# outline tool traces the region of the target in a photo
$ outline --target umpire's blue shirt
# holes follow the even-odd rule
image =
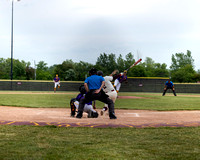
[[[95,90],[100,88],[102,84],[103,80],[104,82],[105,80],[102,76],[94,75],[89,76],[91,77],[86,78],[85,83],[89,84],[88,85],[88,88],[91,90]]]
[[[165,85],[168,87],[170,87],[170,88],[174,86],[173,82],[171,80],[170,82],[166,81]]]

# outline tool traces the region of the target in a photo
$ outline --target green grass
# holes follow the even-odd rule
[[[166,127],[156,128],[87,128],[88,127],[82,128],[64,128],[53,126],[22,126],[0,125],[0,160],[19,160],[23,159],[34,160],[64,160],[68,159],[85,160],[102,159],[107,160],[153,160],[157,159],[162,160],[194,160],[199,159],[200,155],[200,127],[170,128]],[[179,95],[187,95],[185,94],[178,94],[177,97],[169,96],[173,94],[168,94],[162,98],[161,93],[122,93],[121,91],[120,96],[132,96],[145,97],[145,99],[117,99],[115,106],[115,108],[132,109],[165,110],[199,110],[200,98],[195,96],[198,94],[190,94],[192,97],[184,97]],[[58,107],[60,108],[69,107],[69,103],[70,99],[76,96],[78,92],[77,93],[67,92],[62,92],[54,94],[45,94],[47,92],[42,92],[43,94],[30,94],[33,92],[27,92],[23,95],[22,92],[18,92],[7,94],[2,94],[5,92],[1,92],[0,97],[0,105],[10,106],[33,107]],[[104,104],[98,102],[96,107],[101,108]]]
[[[176,97],[171,94],[169,94],[165,96],[160,96],[163,94],[153,93],[120,93],[120,95],[127,96],[132,96],[145,97],[145,99],[121,99],[117,100],[116,107],[116,108],[131,109],[135,109],[154,110],[164,111],[171,110],[199,110],[200,108],[200,97],[195,97],[198,94],[193,95],[194,96],[193,98],[191,93],[187,95],[191,95],[191,97],[186,97],[187,94],[180,94],[177,96]]]
[[[16,159],[29,159],[42,160],[47,159],[58,160],[75,159],[77,160],[82,159],[86,160],[99,159],[106,159],[113,160],[117,159],[138,160],[153,160],[157,159],[162,160],[166,159],[177,160],[190,160],[199,159],[200,155],[200,147],[199,143],[200,139],[200,127],[182,128],[147,128],[143,129],[129,128],[61,128],[53,126],[47,127],[23,126],[8,126],[4,125],[0,127],[0,159],[4,160],[9,159],[9,160]]]
[[[69,94],[45,94],[48,92],[44,92],[42,95],[41,92],[39,92],[40,94],[32,94],[32,92],[26,92],[26,94],[22,94],[19,92],[14,92],[17,94],[0,94],[0,105],[3,106],[13,106],[24,107],[47,108],[62,108],[69,107],[69,100],[77,95],[73,93]]]
[[[118,94],[120,95],[118,96],[134,96],[143,97],[146,99],[117,99],[115,104],[115,108],[118,109],[131,109],[154,110],[158,110],[162,111],[173,110],[200,110],[200,97],[194,97],[199,94],[187,94],[191,96],[189,97],[180,96],[183,95],[188,95],[186,94],[180,94],[176,97],[171,94],[173,93],[167,93],[166,96],[162,96],[161,97],[162,93],[142,93],[126,92],[122,92]],[[59,92],[55,94],[45,94],[48,93],[50,92],[39,92],[40,93],[45,93],[43,94],[33,94],[31,93],[33,92],[25,92],[25,94],[22,94],[22,92],[14,92],[15,94],[14,95],[11,91],[12,94],[1,94],[4,92],[0,92],[0,106],[7,106],[30,107],[36,107],[51,108],[49,107],[56,108],[64,108],[69,107],[69,103],[71,98],[73,98],[77,96],[78,92],[74,93],[75,92]],[[101,108],[103,107],[103,103],[97,101],[97,108]],[[37,93],[36,91],[32,93]]]

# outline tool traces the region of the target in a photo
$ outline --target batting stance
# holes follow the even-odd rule
[[[77,111],[79,107],[79,101],[84,98],[84,97],[86,93],[86,91],[84,85],[81,85],[79,88],[80,93],[78,94],[76,98],[72,98],[70,102],[71,110],[71,116],[74,117],[76,113],[76,109]],[[83,111],[87,113],[88,113],[88,118],[97,118],[98,116],[98,115],[97,111],[94,110],[92,105],[92,101],[91,101],[87,103],[86,103],[84,107],[84,110]]]
[[[56,91],[57,86],[59,89],[60,87],[60,77],[59,79],[58,74],[55,75],[57,76],[53,79],[54,83],[54,94]]]
[[[166,80],[164,91],[162,96],[164,96],[167,90],[170,89],[173,91],[174,96],[176,96],[174,85],[172,81],[170,81],[170,78],[167,82]]]
[[[80,100],[79,105],[78,112],[76,116],[76,118],[82,118],[83,111],[84,109],[84,105],[89,102],[94,100],[98,100],[104,103],[108,104],[109,111],[109,115],[110,119],[116,119],[117,117],[115,116],[114,109],[114,104],[112,100],[108,98],[108,97],[102,89],[104,87],[105,83],[105,81],[103,77],[97,75],[97,70],[94,68],[93,68],[89,71],[90,77],[86,78],[84,85],[85,88],[87,93],[86,94],[84,98]]]
[[[113,102],[114,104],[117,98],[117,93],[114,87],[111,82],[112,80],[113,82],[113,75],[115,75],[118,70],[116,70],[114,71],[108,76],[103,77],[103,73],[102,71],[98,71],[97,74],[98,76],[102,76],[105,80],[105,87],[104,85],[103,90],[109,97]],[[106,110],[107,112],[108,106],[106,103],[105,105],[101,111],[101,115],[103,115]]]
[[[122,83],[125,81],[127,81],[127,77],[126,73],[127,75],[127,70],[124,70],[124,72],[119,74],[120,75],[117,75],[115,80],[114,83],[114,87],[115,87],[118,94],[119,91],[121,86],[121,82]]]

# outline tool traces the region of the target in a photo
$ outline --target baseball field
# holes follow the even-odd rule
[[[82,119],[78,119],[70,117],[69,101],[76,96],[78,92],[58,92],[55,94],[51,92],[19,92],[2,91],[0,94],[0,149],[0,159],[56,159],[137,159],[135,160],[146,159],[150,160],[153,159],[190,159],[199,159],[200,153],[199,137],[200,129],[200,94],[179,94],[176,98],[171,93],[167,93],[166,96],[161,96],[163,93],[130,93],[126,92],[120,93],[115,105],[116,113],[118,119],[114,120],[110,120],[107,114],[94,119],[89,119],[85,114]],[[99,112],[103,106],[103,103],[97,102],[97,108]]]

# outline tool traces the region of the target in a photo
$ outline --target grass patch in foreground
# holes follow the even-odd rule
[[[0,155],[1,159],[38,159],[36,160],[49,159],[55,160],[62,159],[85,159],[83,160],[92,159],[133,159],[140,160],[144,159],[148,160],[163,159],[189,160],[198,159],[200,155],[200,147],[199,143],[200,139],[199,135],[200,131],[200,127],[182,128],[147,128],[143,129],[127,128],[61,128],[53,126],[48,127],[22,126],[10,126],[2,125],[0,133]]]

